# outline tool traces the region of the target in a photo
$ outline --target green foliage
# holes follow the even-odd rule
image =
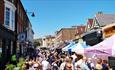
[[[16,66],[12,64],[8,64],[6,65],[6,69],[4,70],[14,70],[16,68],[20,70],[22,70],[22,66],[25,62],[24,58],[22,56],[20,59],[19,57],[19,62],[17,64],[17,68]],[[16,60],[15,59],[15,56],[12,56],[14,59],[12,60]]]
[[[35,43],[34,41],[34,47],[40,46],[40,43],[36,41]]]
[[[21,70],[22,70],[22,65],[23,65],[25,61],[24,62],[24,58],[20,57],[22,58],[19,58],[19,62],[17,63],[17,67]]]
[[[7,64],[6,66],[6,70],[13,70],[15,67],[15,65],[11,64]]]
[[[19,57],[19,62],[24,62],[24,58],[22,56],[20,59]]]
[[[11,57],[11,61],[16,61],[16,55],[14,55]]]

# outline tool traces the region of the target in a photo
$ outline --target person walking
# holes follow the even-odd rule
[[[75,66],[74,70],[90,70],[87,65],[86,62],[87,58],[82,56],[83,55],[79,55],[78,57],[78,61],[75,63],[74,68]]]
[[[42,70],[50,70],[51,66],[49,62],[45,59],[44,59],[41,64],[42,66]]]
[[[97,70],[102,70],[102,59],[101,58],[97,58],[96,69]]]

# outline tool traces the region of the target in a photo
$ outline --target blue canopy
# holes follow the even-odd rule
[[[86,48],[91,47],[85,43],[87,42],[84,42],[81,44],[83,48]]]
[[[85,44],[87,43],[85,42],[79,44],[84,48],[87,48],[91,46]],[[68,48],[68,49],[72,49],[76,47],[77,47],[78,43],[76,44],[75,44]]]
[[[70,47],[67,49],[72,49],[78,46],[76,45],[78,44],[75,44]]]
[[[67,49],[70,50],[73,52],[75,52],[79,54],[84,54],[84,49],[89,47],[91,46],[86,45],[86,42],[82,42],[84,43],[79,43],[75,44]]]
[[[69,42],[71,43],[62,49],[64,51],[68,51],[68,48],[73,47],[71,46],[75,45],[75,42]]]

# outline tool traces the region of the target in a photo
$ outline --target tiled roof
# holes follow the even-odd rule
[[[95,17],[100,26],[104,26],[110,24],[115,23],[115,14],[96,14],[96,16]]]

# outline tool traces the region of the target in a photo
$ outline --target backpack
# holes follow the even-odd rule
[[[87,63],[88,68],[91,70],[92,70],[91,65],[91,63]]]

